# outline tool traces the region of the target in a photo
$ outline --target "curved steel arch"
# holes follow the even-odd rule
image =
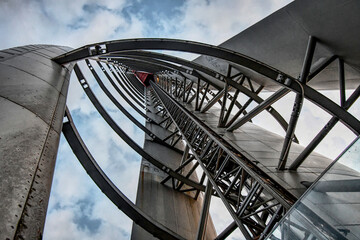
[[[146,134],[153,139],[154,142],[158,143],[167,147],[182,154],[184,152],[168,144],[162,140],[155,134],[147,128],[142,124],[125,109],[115,98],[106,87],[92,66],[90,62],[86,58],[86,62],[96,81],[99,85],[100,87],[107,96],[120,111],[132,122],[138,127]]]
[[[212,56],[230,61],[244,66],[272,79],[276,79],[280,74],[287,78],[293,78],[286,74],[261,62],[239,53],[224,48],[202,43],[191,41],[172,39],[129,39],[125,40],[119,40],[102,42],[100,43],[87,45],[59,56],[53,59],[56,63],[62,64],[88,57],[103,54],[92,54],[90,48],[96,45],[103,45],[107,48],[101,53],[109,53],[117,51],[146,49],[151,50],[168,50],[188,52]]]
[[[162,239],[170,239],[174,240],[185,239],[164,226],[146,214],[122,193],[112,182],[97,163],[82,140],[72,120],[69,110],[66,108],[66,115],[69,121],[64,123],[62,131],[67,141],[78,159],[88,174],[91,178],[105,195],[123,212],[137,224],[153,235]]]
[[[53,60],[60,64],[68,63],[74,61],[93,56],[101,55],[107,53],[128,50],[139,50],[143,49],[154,50],[171,50],[188,52],[211,56],[229,61],[241,65],[265,76],[277,83],[297,93],[302,94],[309,100],[323,109],[333,116],[338,117],[342,123],[343,123],[357,135],[360,135],[360,121],[353,116],[337,104],[312,88],[298,81],[294,78],[274,68],[240,53],[216,46],[191,41],[164,39],[131,39],[129,40],[120,40],[104,42],[91,45],[87,45],[54,58]],[[92,52],[90,48],[96,45],[101,45],[105,47],[99,52]]]
[[[192,62],[175,57],[163,54],[153,52],[135,51],[127,51],[123,52],[118,52],[122,56],[128,56],[128,52],[132,56],[150,57],[158,58],[163,60],[170,61],[190,67],[194,69],[205,73],[215,78],[222,77],[227,80],[229,84],[235,88],[240,90],[244,94],[254,100],[256,103],[261,104],[264,100],[256,94],[248,89],[225,76],[199,64],[192,63]],[[287,130],[288,124],[284,118],[273,108],[269,109],[266,109],[268,113],[270,113],[285,131]],[[169,65],[167,66],[172,67],[177,69],[175,70],[182,71],[187,71],[179,66]],[[114,58],[120,55],[109,54],[111,55],[105,56],[103,58],[109,58],[107,57]],[[213,82],[208,80],[202,76],[202,80],[203,80],[211,84],[215,84]],[[192,73],[186,72],[189,74],[195,77],[199,77],[194,72],[190,72]],[[223,89],[219,86],[212,85],[219,90]],[[295,136],[295,142],[297,142],[297,138]]]
[[[82,87],[90,100],[99,113],[109,125],[128,145],[145,159],[162,171],[166,173],[172,177],[198,190],[203,191],[205,190],[205,186],[191,180],[178,173],[158,160],[152,156],[142,148],[127,135],[116,123],[106,111],[93,93],[81,72],[77,64],[75,64],[74,69],[75,72]]]

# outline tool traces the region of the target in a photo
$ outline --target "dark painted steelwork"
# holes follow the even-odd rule
[[[302,108],[302,104],[304,99],[304,95],[303,90],[301,93],[297,93],[295,99],[293,108],[287,131],[285,137],[284,142],[280,156],[278,166],[278,170],[284,170],[286,165],[287,160],[291,145],[291,142],[293,138],[297,122]],[[310,70],[317,40],[312,36],[310,36],[309,39],[306,52],[305,54],[303,66],[300,77],[299,82],[306,85]]]
[[[176,151],[181,153],[182,151],[168,144],[164,141],[162,140],[142,124],[125,109],[115,98],[105,86],[93,67],[92,66],[89,60],[85,59],[86,63],[88,67],[92,73],[96,81],[107,96],[120,111],[138,127],[146,134],[155,142],[170,148]],[[102,68],[100,68],[104,71],[106,69]]]
[[[123,73],[124,72],[120,69],[116,69],[115,67],[115,71],[123,81],[124,84],[127,88],[132,94],[134,96],[135,96],[138,101],[143,102],[144,100],[144,93],[142,93],[134,86],[128,77],[128,75]],[[100,62],[101,61],[97,61],[100,68],[104,71],[105,69]],[[109,64],[106,64],[108,68],[110,71],[114,71]],[[143,92],[144,88],[144,85],[143,88],[142,92]]]
[[[289,170],[296,170],[301,164],[310,154],[318,145],[325,137],[336,124],[339,120],[338,118],[334,117],[332,117],[329,121],[324,127],[315,137],[308,145],[300,154],[291,165],[290,164]],[[345,103],[343,107],[347,110],[350,108],[353,103],[357,100],[360,95],[360,85],[352,94]]]
[[[129,99],[120,89],[115,83],[108,73],[106,72],[108,71],[104,71],[104,73],[107,78],[111,84],[114,88],[126,102],[130,106],[139,114],[143,117],[148,121],[156,124],[156,121],[147,116],[143,111],[142,111],[131,101]],[[117,81],[118,82],[120,82],[121,81],[116,74],[112,71],[111,72]],[[90,69],[93,74],[95,78],[99,78],[95,71],[92,69]],[[91,67],[89,66],[88,66],[89,68]]]
[[[211,84],[207,83],[206,84],[204,91],[202,95],[203,95],[199,104],[197,107],[197,110],[200,111],[201,109],[207,94],[209,89],[209,85]]]
[[[208,110],[220,100],[223,95],[225,91],[225,89],[222,90],[217,93],[213,97],[207,104],[200,112],[203,113],[207,111]]]
[[[159,62],[154,59],[160,59],[172,62],[186,66],[195,69],[195,70],[190,71],[172,64],[173,65],[166,65],[166,67],[170,67],[194,76],[204,81],[209,83],[220,91],[223,89],[223,86],[216,84],[212,81],[207,80],[204,76],[200,74],[196,74],[196,71],[202,72],[214,78],[219,79],[226,79],[232,87],[239,89],[242,93],[255,100],[255,102],[260,103],[263,101],[255,92],[255,94],[251,91],[244,87],[238,88],[238,85],[232,84],[234,78],[241,74],[241,73],[235,75],[230,77],[225,76],[215,71],[208,68],[192,62],[175,57],[163,54],[153,52],[141,51],[124,51],[116,53],[107,55],[110,57],[99,57],[102,59],[110,59],[123,56],[137,56],[146,57],[148,61],[155,61],[159,65],[164,66],[164,62]],[[274,108],[267,108],[268,111],[282,127],[286,131],[288,125],[286,121],[282,117]],[[243,112],[246,108],[242,108],[240,104],[236,101],[236,105]],[[248,106],[252,100],[247,103]],[[204,109],[208,110],[208,106]],[[246,114],[246,111],[243,113]],[[237,117],[241,115],[239,114]]]
[[[126,197],[112,182],[106,175],[97,163],[82,140],[74,124],[69,111],[67,109],[66,114],[68,121],[63,124],[63,132],[65,137],[76,156],[88,174],[95,183],[106,196],[123,212],[137,224],[156,237],[163,239],[172,239],[176,240],[184,238],[162,225],[146,214]]]
[[[204,238],[208,216],[209,216],[209,209],[212,193],[213,190],[212,185],[210,181],[208,181],[206,187],[205,194],[204,196],[202,209],[199,223],[197,235],[196,239],[199,240],[203,240]]]
[[[283,88],[278,90],[264,101],[265,102],[262,102],[242,118],[233,123],[232,122],[228,127],[227,131],[232,131],[246,123],[248,121],[249,121],[254,117],[265,109],[269,110],[267,111],[272,111],[272,107],[270,107],[271,105],[280,99],[288,93],[290,92],[290,90],[285,88]],[[319,73],[323,70],[338,57],[334,55],[325,60],[310,73],[308,77],[307,81],[310,81],[312,79]],[[298,142],[296,138],[294,135],[294,142]],[[287,127],[287,125],[285,129],[286,131]]]
[[[223,120],[226,108],[226,101],[228,97],[228,83],[226,82],[224,87],[224,91],[222,103],[220,113],[218,124],[218,127],[223,127],[225,126],[224,119]]]
[[[125,75],[121,74],[119,75],[121,79],[117,78],[116,79],[117,81],[121,87],[125,92],[136,104],[144,109],[145,108],[144,99],[136,95],[134,91],[129,87],[127,87],[125,86],[126,80],[123,80],[127,77]],[[97,61],[97,62],[99,66],[106,76],[109,76],[105,69],[101,64],[101,63]],[[112,72],[114,76],[116,75],[112,70]],[[121,81],[122,80],[124,81]]]
[[[134,40],[120,40],[98,43],[105,46],[105,49],[101,52],[104,54],[127,50],[138,50],[142,49],[155,50],[167,50],[182,51],[201,54],[215,57],[238,64],[242,66],[250,69],[268,78],[274,82],[283,86],[297,93],[303,94],[305,98],[306,98],[320,107],[332,115],[337,117],[350,129],[358,136],[360,133],[360,122],[353,116],[338,105],[314,89],[302,83],[300,83],[292,77],[276,69],[242,54],[223,48],[195,42],[178,40],[162,39],[138,39]],[[54,58],[55,61],[62,64],[82,59],[93,56],[98,56],[99,54],[91,51],[89,49],[95,45],[88,45]]]
[[[268,213],[265,218],[272,217],[277,211],[272,208],[277,208],[283,206],[286,210],[295,202],[295,198],[283,188],[277,184],[257,167],[229,145],[215,133],[153,83],[150,83],[156,94],[169,113],[174,122],[178,128],[194,156],[212,184],[216,193],[221,199],[236,223],[247,239],[258,236],[266,229],[266,219],[262,219],[258,216],[254,218],[259,207],[263,206]],[[237,173],[240,168],[242,172],[241,178],[235,178],[236,184],[231,184],[232,177]],[[266,199],[272,199],[271,203],[264,201]],[[232,190],[228,190],[230,186],[235,186]],[[249,193],[245,196],[243,195],[245,190]],[[228,191],[232,193],[225,196]],[[268,208],[272,203],[274,206]],[[251,229],[249,233],[247,229]]]
[[[87,60],[85,60],[88,67],[92,73],[96,81],[99,85],[100,87],[108,97],[121,112],[128,118],[138,127],[142,130],[149,136],[152,138],[155,138],[154,134],[144,126],[123,107],[115,98],[105,86],[93,67],[92,66],[89,60],[85,59]],[[104,71],[105,71],[103,67],[102,69]],[[101,64],[100,67],[102,67]]]
[[[123,70],[119,69],[118,69],[117,73],[124,75],[123,81],[124,79],[125,81],[123,82],[125,82],[129,89],[130,90],[137,96],[140,101],[143,101],[144,99],[144,92],[145,86],[142,85],[141,88],[138,88],[134,85],[136,81],[139,82],[140,82],[140,80],[136,78],[134,74],[131,73],[131,74],[123,72]],[[110,65],[108,64],[107,65],[110,69]],[[134,78],[136,79],[133,79]]]
[[[97,99],[90,88],[81,71],[77,64],[74,67],[75,73],[83,89],[96,109],[113,130],[133,149],[152,164],[161,170],[173,177],[184,182],[188,185],[200,190],[205,191],[205,186],[199,184],[193,181],[188,179],[181,175],[177,173],[167,166],[154,158],[145,151],[126,134],[116,123],[110,116],[103,107]]]
[[[263,101],[257,106],[249,112],[243,117],[232,123],[227,129],[227,131],[232,131],[238,128],[253,118],[264,110],[264,109],[271,108],[271,105],[280,99],[287,94],[290,90],[286,89],[287,88],[283,88],[277,91],[265,100]]]
[[[249,113],[246,112],[246,108],[253,102],[253,99],[250,98],[239,110],[233,117],[225,126],[226,128],[227,126],[227,131],[234,131],[229,129],[231,126],[235,121],[242,113],[245,115],[244,117],[248,115]],[[274,116],[278,116],[278,115],[274,113],[274,109],[269,107],[266,110]],[[263,86],[260,86],[255,93],[258,94],[263,88]],[[280,121],[285,124],[284,125],[283,128],[287,127],[288,125],[285,121]],[[294,136],[294,141],[297,140],[296,136]],[[251,118],[249,118],[248,121],[251,121]],[[239,90],[235,91],[238,92]],[[260,104],[262,104],[261,102]]]
[[[340,87],[339,85],[340,95],[340,105],[343,107],[345,104],[346,99],[345,88],[345,77],[344,62],[343,60],[339,58],[338,62],[339,66],[339,81]]]

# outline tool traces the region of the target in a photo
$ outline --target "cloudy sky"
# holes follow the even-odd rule
[[[75,48],[90,43],[115,39],[148,37],[177,38],[198,41],[217,45],[287,4],[289,0],[172,0],[155,1],[137,0],[98,1],[92,0],[1,0],[0,5],[0,30],[1,36],[0,49],[30,44],[52,44],[69,46]],[[77,161],[67,143],[62,136],[43,239],[129,239],[132,222],[109,201],[97,188]],[[75,78],[73,78],[70,86],[68,104],[78,129],[94,157],[113,181],[131,200],[135,201],[136,190],[140,161],[140,157],[125,144],[104,122],[83,93]],[[306,101],[303,111],[306,120],[299,121],[299,128],[303,127],[304,131],[298,134],[300,141],[304,144],[308,143],[316,133],[330,118],[326,113],[319,111]],[[141,145],[144,137],[140,131],[122,116],[97,87],[89,72],[83,67],[84,73],[88,78],[90,85],[113,118]],[[333,158],[340,153],[330,146],[337,146],[342,150],[354,137],[351,132],[340,124],[317,150]],[[275,124],[265,118],[257,118],[255,122],[283,135],[283,131]],[[291,107],[282,109],[279,102],[277,108],[288,119],[290,115]],[[213,208],[213,217],[217,219],[227,218],[219,215]],[[314,123],[313,128],[303,126],[310,121]],[[294,97],[290,94],[283,101],[290,101]],[[328,91],[328,95],[338,98],[336,93]],[[127,108],[132,111],[120,97],[116,96]],[[133,111],[131,112],[140,120],[142,119]],[[220,225],[220,230],[225,227]],[[101,71],[96,71],[101,75]]]

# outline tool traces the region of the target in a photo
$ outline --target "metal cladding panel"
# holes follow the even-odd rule
[[[360,22],[360,2],[355,0],[345,1],[347,2],[334,0],[329,1],[313,0],[303,0],[293,2],[221,44],[219,46],[239,52],[273,67],[296,78],[300,75],[309,35],[315,36],[318,40],[312,64],[316,66],[332,55],[336,55],[343,59],[347,66],[346,79],[346,88],[354,88],[358,86],[360,79],[360,48],[357,42],[360,36],[359,26]],[[330,66],[321,74],[313,79],[310,84],[314,88],[319,90],[332,89],[338,89],[338,85],[337,63],[336,66]],[[280,88],[275,83],[267,78],[241,66],[235,66],[240,70],[262,85],[268,90],[274,91]],[[207,56],[201,56],[194,61],[201,63],[222,73],[226,74],[228,63],[224,61]]]
[[[0,239],[7,239],[20,238],[25,239],[41,239],[50,191],[65,107],[66,98],[70,75],[71,65],[63,67],[54,62],[50,59],[70,49],[46,45],[31,45],[0,51],[0,157],[0,196],[2,196],[0,208],[1,221],[0,228]]]
[[[211,109],[205,113],[200,113],[196,111],[192,111],[193,114],[202,121],[206,123],[212,130],[221,135],[224,140],[253,162],[273,179],[296,197],[297,199],[306,191],[307,187],[301,182],[305,181],[314,182],[326,168],[331,164],[333,160],[315,152],[312,152],[297,171],[279,171],[277,167],[281,150],[284,142],[284,138],[261,127],[249,122],[232,132],[225,131],[226,129],[217,127],[219,115],[219,110]],[[304,149],[304,147],[293,142],[289,152],[289,164],[293,162]],[[340,171],[349,171],[348,167],[339,164],[336,168]],[[191,105],[186,105],[189,109],[193,109]]]

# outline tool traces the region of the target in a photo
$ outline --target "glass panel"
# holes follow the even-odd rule
[[[267,239],[312,240],[321,239],[360,239],[360,140],[358,138],[338,159],[327,171],[304,195],[281,221],[274,231],[269,235]]]

